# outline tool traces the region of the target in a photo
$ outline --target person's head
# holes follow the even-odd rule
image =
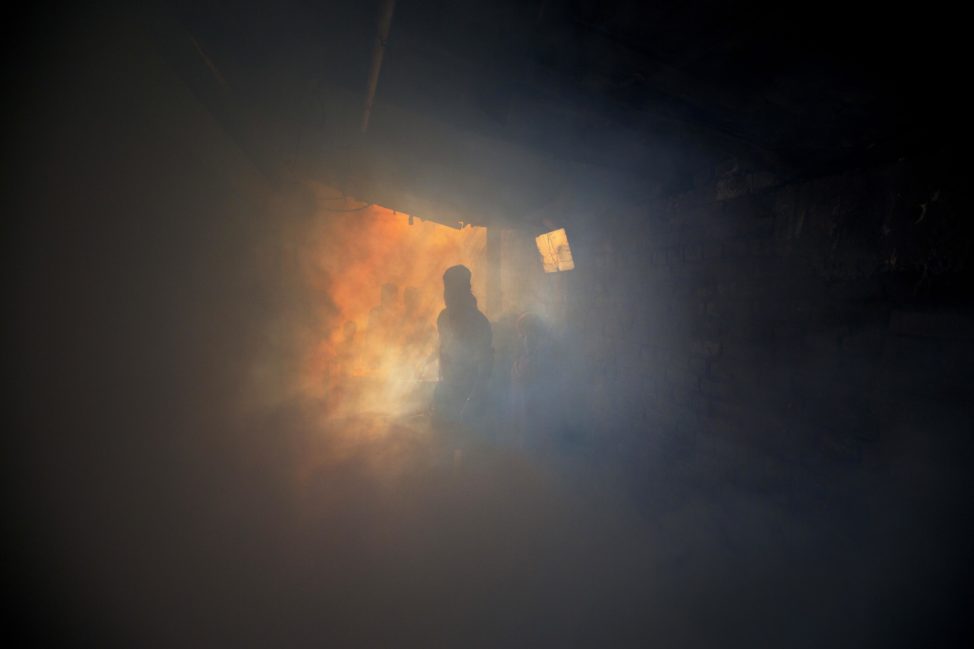
[[[464,289],[469,291],[471,286],[471,279],[472,275],[470,270],[465,265],[453,265],[444,272],[443,278],[445,290],[456,289]]]
[[[471,272],[465,265],[456,265],[447,269],[443,274],[444,290],[444,301],[448,309],[455,309],[476,304],[471,291]]]

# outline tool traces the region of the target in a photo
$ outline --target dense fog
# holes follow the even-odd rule
[[[588,429],[589,405],[618,403],[600,391],[590,338],[527,289],[508,311],[490,314],[495,335],[495,406],[477,436],[458,453],[450,431],[431,427],[428,406],[435,380],[435,319],[442,306],[442,272],[460,262],[473,269],[475,297],[485,308],[485,233],[479,228],[452,229],[296,176],[270,177],[257,167],[131,24],[91,14],[32,39],[21,55],[32,65],[14,76],[4,138],[4,253],[10,305],[5,320],[11,404],[8,536],[17,623],[40,645],[157,646],[917,646],[932,629],[949,632],[961,626],[968,553],[969,414],[956,407],[937,421],[914,416],[885,437],[882,460],[872,465],[826,464],[785,491],[760,491],[649,452],[635,459],[621,437],[600,437]],[[542,315],[563,366],[545,387],[557,395],[553,411],[515,421],[506,380],[516,344],[512,318],[529,309]],[[574,274],[599,263],[599,212],[566,216],[581,237]],[[639,277],[619,275],[614,288],[640,301],[647,288]],[[617,430],[652,436],[628,410],[616,408]],[[392,316],[375,311],[389,283],[396,286]],[[541,276],[523,257],[507,273]],[[548,428],[544,443],[530,444],[535,426]],[[915,434],[938,427],[959,433],[936,437]],[[380,336],[376,318],[393,317]]]

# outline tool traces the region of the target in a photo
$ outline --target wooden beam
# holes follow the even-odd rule
[[[366,97],[362,118],[361,129],[363,133],[367,131],[374,101],[380,71],[386,45],[391,27],[391,23],[395,6],[395,0],[382,0],[380,7],[375,44],[374,44]]]

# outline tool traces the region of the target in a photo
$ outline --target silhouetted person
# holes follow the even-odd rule
[[[471,272],[466,266],[458,265],[450,268],[443,274],[445,307],[437,317],[437,330],[439,334],[439,357],[440,379],[434,400],[434,414],[440,423],[470,423],[482,413],[493,359],[491,324],[477,307],[476,299],[471,292]]]

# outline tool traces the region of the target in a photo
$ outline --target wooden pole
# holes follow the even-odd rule
[[[396,0],[382,0],[380,6],[376,37],[373,49],[371,66],[369,75],[367,91],[361,125],[361,131],[365,133],[368,127],[385,49],[389,34]]]

